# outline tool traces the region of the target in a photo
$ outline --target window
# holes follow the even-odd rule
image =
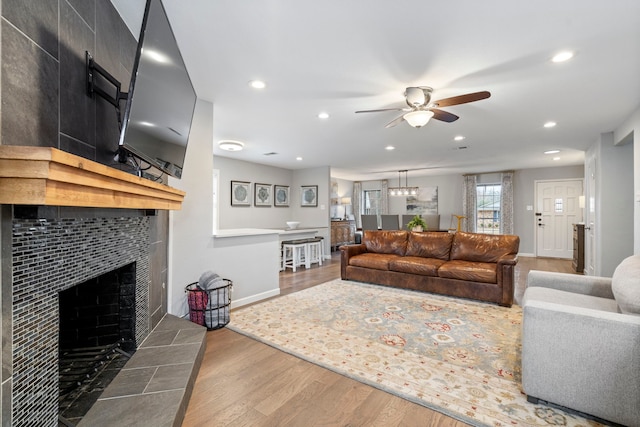
[[[501,214],[500,210],[501,204],[501,184],[481,184],[477,186],[476,232],[488,234],[500,234],[500,224]]]
[[[363,194],[364,198],[362,208],[362,214],[373,215],[378,215],[378,220],[380,214],[381,194],[381,190],[364,190]]]

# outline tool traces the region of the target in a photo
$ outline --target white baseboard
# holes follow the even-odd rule
[[[231,305],[231,309],[237,308],[246,305],[263,300],[269,298],[280,295],[280,289],[276,288],[268,291],[253,295],[237,300],[232,300]]]
[[[518,257],[535,257],[537,256],[533,253],[517,253]]]

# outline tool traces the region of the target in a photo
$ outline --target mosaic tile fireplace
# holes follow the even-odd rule
[[[100,210],[96,213],[89,209],[78,215],[59,215],[52,219],[29,219],[30,215],[21,215],[17,206],[12,221],[11,246],[12,275],[11,280],[11,313],[12,330],[11,343],[3,348],[11,348],[12,382],[11,425],[57,425],[58,407],[58,373],[59,293],[118,268],[134,264],[135,286],[135,321],[132,341],[134,346],[139,345],[151,330],[151,315],[149,307],[151,277],[150,270],[150,221],[154,218],[145,211],[131,210]]]

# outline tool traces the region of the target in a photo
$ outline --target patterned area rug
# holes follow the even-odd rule
[[[229,328],[308,361],[473,425],[482,426],[596,426],[601,424],[547,406],[530,404],[521,390],[520,363],[522,309],[516,305],[510,308],[429,294],[340,280],[336,280],[232,312]]]

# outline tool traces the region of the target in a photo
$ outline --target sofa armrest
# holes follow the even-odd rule
[[[615,299],[611,287],[611,278],[594,276],[586,276],[574,274],[551,272],[532,270],[528,274],[526,287],[538,286],[587,295],[611,299]]]
[[[511,254],[500,257],[497,262],[499,266],[504,265],[516,265],[518,261],[518,259],[517,254]]]
[[[349,258],[356,255],[367,252],[365,244],[353,244],[349,245],[344,245],[340,246],[341,258],[341,278],[346,280],[346,268],[349,264]]]
[[[523,307],[522,362],[522,384],[524,392],[528,395],[626,425],[633,425],[640,417],[640,372],[637,368],[640,364],[640,317],[537,300],[528,300]]]
[[[496,264],[496,275],[497,283],[502,289],[502,299],[500,303],[501,305],[509,307],[513,304],[515,287],[515,266],[518,260],[517,254],[511,254],[500,257]]]

